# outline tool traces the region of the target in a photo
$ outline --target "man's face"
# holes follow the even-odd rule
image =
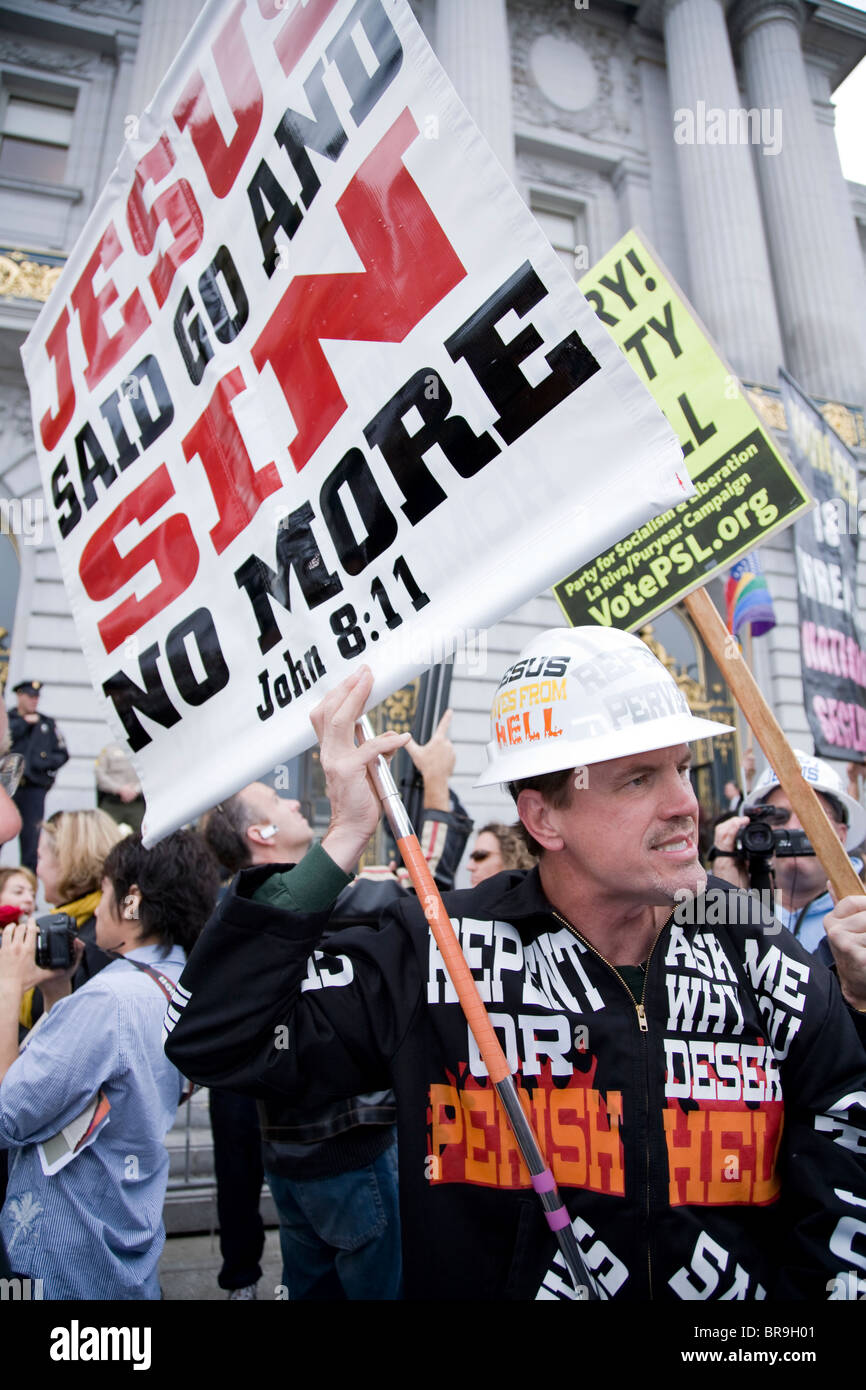
[[[777,889],[784,898],[796,893],[799,900],[803,895],[816,896],[826,890],[827,874],[816,855],[774,858]],[[770,804],[788,811],[789,816],[784,828],[798,830],[803,828],[786,794],[781,787],[777,787],[762,799],[762,804]],[[834,808],[825,796],[818,792],[818,796],[843,846],[847,836],[847,826],[837,820]]]
[[[24,715],[36,713],[39,700],[39,694],[31,694],[22,691],[17,693],[17,702],[18,714]]]
[[[262,783],[254,783],[243,790],[242,797],[256,817],[254,825],[248,828],[248,840],[255,859],[257,851],[267,850],[268,857],[283,862],[295,862],[306,852],[313,838],[313,831],[300,810],[300,802],[280,797],[274,789]],[[270,826],[276,826],[276,833],[270,834]],[[258,830],[259,834],[249,835],[250,830]]]
[[[698,858],[697,827],[699,808],[689,777],[690,755],[688,744],[592,764],[576,780],[569,805],[563,808],[546,807],[547,820],[553,832],[544,863],[558,861],[556,873],[569,867],[590,892],[634,904],[671,904],[677,891],[702,892],[707,880]],[[587,786],[579,785],[585,775]]]

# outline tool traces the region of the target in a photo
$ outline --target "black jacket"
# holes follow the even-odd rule
[[[774,922],[740,924],[748,896],[713,878],[696,909],[708,925],[680,925],[673,913],[650,954],[642,1002],[646,1029],[624,978],[551,912],[536,872],[500,874],[471,891],[449,894],[445,902],[567,1203],[577,1237],[603,1297],[681,1299],[827,1298],[833,1277],[856,1264],[851,1248],[866,1199],[864,1146],[866,1058],[840,994],[829,973]],[[167,1054],[192,1080],[268,1095],[283,1091],[302,1106],[392,1083],[397,1099],[406,1296],[411,1298],[544,1299],[571,1296],[567,1278],[417,902],[396,905],[375,928],[349,928],[311,967],[318,983],[299,992],[328,915],[284,914],[251,899],[266,871],[249,871],[198,940],[179,984]],[[274,1048],[275,1028],[288,1024],[288,1047]]]
[[[64,740],[53,719],[40,713],[36,722],[30,723],[15,710],[9,710],[10,750],[24,756],[24,780],[34,786],[47,788],[52,785],[58,770],[70,759]]]
[[[258,1107],[265,1171],[295,1178],[330,1175],[369,1164],[393,1141],[393,1128],[397,1115],[394,1095],[388,1086],[314,1108],[293,1106],[284,1095],[261,1100]],[[450,792],[450,811],[425,810],[422,819],[422,844],[439,891],[451,890],[473,823],[456,795]],[[394,880],[375,881],[358,877],[341,892],[328,917],[328,936],[349,926],[378,919],[391,904],[409,897],[409,891]]]

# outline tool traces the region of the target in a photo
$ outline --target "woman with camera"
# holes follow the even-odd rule
[[[107,964],[107,957],[95,945],[95,910],[99,901],[102,866],[107,854],[124,833],[110,817],[98,810],[55,812],[41,825],[38,841],[36,874],[52,913],[64,914],[75,921],[77,934],[84,946],[72,984],[72,989],[77,989]],[[43,1002],[39,990],[28,990],[21,1001],[20,1020],[23,1029],[31,1028],[42,1012]]]
[[[0,1143],[12,1150],[8,1191],[0,1226],[13,1269],[43,1281],[44,1298],[159,1299],[158,1262],[164,1239],[162,1212],[169,1168],[164,1139],[182,1096],[183,1081],[162,1050],[162,1028],[167,1002],[190,947],[214,906],[219,875],[213,858],[195,833],[181,830],[146,852],[137,836],[119,841],[107,856],[95,918],[96,944],[110,955],[111,963],[73,993],[70,984],[83,952],[79,940],[67,969],[48,972],[35,965],[37,926],[32,920],[5,929],[0,950]],[[40,986],[46,1011],[18,1053],[17,1020],[22,994],[33,985]]]

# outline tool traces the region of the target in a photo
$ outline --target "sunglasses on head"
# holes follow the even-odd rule
[[[469,854],[469,861],[479,863],[487,859],[491,855],[492,851],[486,850],[475,850]]]

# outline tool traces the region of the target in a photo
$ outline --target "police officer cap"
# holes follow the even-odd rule
[[[38,696],[41,692],[42,682],[38,680],[26,680],[18,683],[13,689],[14,694],[22,693],[33,696]]]

